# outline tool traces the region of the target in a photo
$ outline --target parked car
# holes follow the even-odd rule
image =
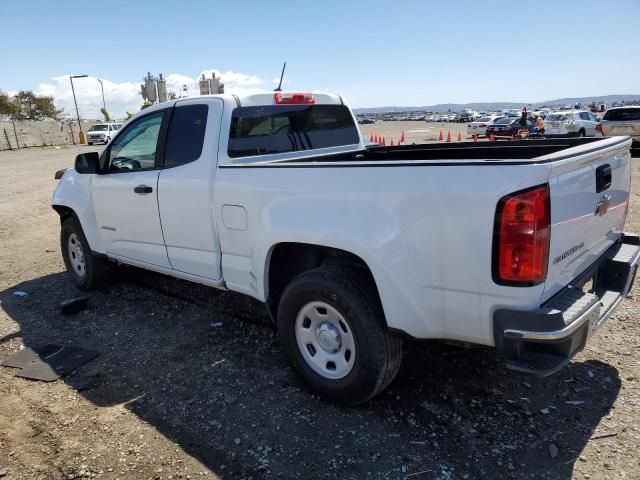
[[[488,138],[492,136],[496,139],[510,139],[516,136],[520,129],[526,129],[528,130],[531,124],[531,119],[527,119],[527,126],[521,126],[520,122],[520,118],[508,117],[498,118],[493,124],[488,125],[486,128],[485,134]]]
[[[433,144],[366,148],[354,116],[340,95],[280,92],[250,95],[217,95],[172,100],[144,109],[128,121],[103,151],[78,154],[74,168],[64,171],[53,195],[52,206],[60,216],[62,255],[72,283],[87,291],[107,282],[116,263],[132,265],[179,278],[248,295],[264,303],[276,326],[282,347],[298,375],[325,398],[349,404],[361,404],[387,387],[400,369],[404,338],[456,340],[497,347],[509,369],[549,376],[569,362],[604,323],[631,288],[640,256],[640,237],[622,233],[629,199],[631,140],[627,137],[546,140],[510,145],[469,143],[465,146]]]
[[[95,143],[103,143],[105,144],[109,142],[111,138],[113,138],[122,125],[123,124],[117,123],[100,123],[98,124],[92,125],[87,133],[87,141],[88,145],[92,145]]]
[[[598,130],[598,119],[590,112],[585,110],[579,111],[570,111],[553,112],[544,119],[545,137],[560,136],[577,136],[581,137],[590,136],[602,136],[602,132]]]
[[[492,125],[498,120],[505,117],[497,116],[488,116],[486,117],[482,117],[475,121],[469,123],[467,130],[468,135],[480,135],[484,136],[488,127]]]
[[[602,118],[601,123],[602,133],[607,136],[620,135],[628,135],[632,137],[635,146],[640,146],[640,106],[626,106],[624,107],[617,107],[608,109]]]

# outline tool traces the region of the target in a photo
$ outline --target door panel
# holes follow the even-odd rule
[[[102,175],[96,176],[92,187],[94,207],[99,226],[105,242],[107,253],[119,255],[166,268],[170,268],[159,219],[157,195],[158,170]],[[152,192],[145,194],[134,193],[134,189],[142,185],[152,187]]]
[[[166,109],[150,113],[128,124],[104,152],[103,172],[93,178],[92,199],[98,225],[106,246],[107,254],[121,256],[170,269],[161,228],[158,208],[157,191],[159,170],[157,168],[159,137],[160,139]]]
[[[220,247],[214,221],[212,204],[214,179],[216,171],[218,139],[223,105],[220,99],[194,99],[193,101],[181,102],[175,107],[167,134],[167,143],[165,153],[165,167],[160,174],[158,184],[158,199],[161,221],[169,259],[173,269],[186,273],[215,280],[221,278],[220,259]],[[206,129],[202,132],[203,123],[206,123]]]

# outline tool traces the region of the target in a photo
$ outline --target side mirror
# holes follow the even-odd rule
[[[74,167],[78,174],[94,174],[98,173],[99,169],[99,154],[96,152],[90,152],[77,155]]]

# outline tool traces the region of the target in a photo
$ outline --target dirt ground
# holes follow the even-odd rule
[[[101,356],[60,380],[48,384],[14,377],[14,370],[0,367],[0,476],[9,479],[185,479],[214,478],[235,479],[290,478],[311,479],[565,479],[640,478],[640,366],[639,283],[608,323],[573,362],[552,378],[538,379],[506,371],[492,349],[459,347],[430,342],[408,343],[399,376],[385,392],[360,408],[343,408],[326,403],[307,391],[290,370],[262,306],[244,297],[129,268],[110,287],[92,294],[90,309],[73,316],[61,316],[59,303],[78,294],[65,275],[59,248],[59,220],[49,205],[55,170],[71,165],[75,155],[89,146],[0,152],[0,360],[18,351],[21,345],[70,344],[98,351]],[[633,165],[633,187],[627,229],[640,232],[640,169],[637,158]],[[397,123],[379,126],[393,131],[419,129]]]

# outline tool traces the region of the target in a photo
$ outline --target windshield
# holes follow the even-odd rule
[[[90,131],[107,131],[108,127],[107,125],[95,125],[90,128]]]
[[[491,118],[489,117],[482,117],[475,121],[478,122],[490,122],[491,120]]]
[[[548,115],[545,119],[547,121],[564,121],[569,119],[570,118],[570,114],[565,114],[555,113],[557,114],[552,114]]]
[[[640,106],[635,108],[613,109],[607,111],[604,116],[602,120],[609,121],[640,121]]]
[[[506,124],[510,124],[515,121],[514,120],[513,118],[501,118],[496,121],[495,124],[505,125]]]

